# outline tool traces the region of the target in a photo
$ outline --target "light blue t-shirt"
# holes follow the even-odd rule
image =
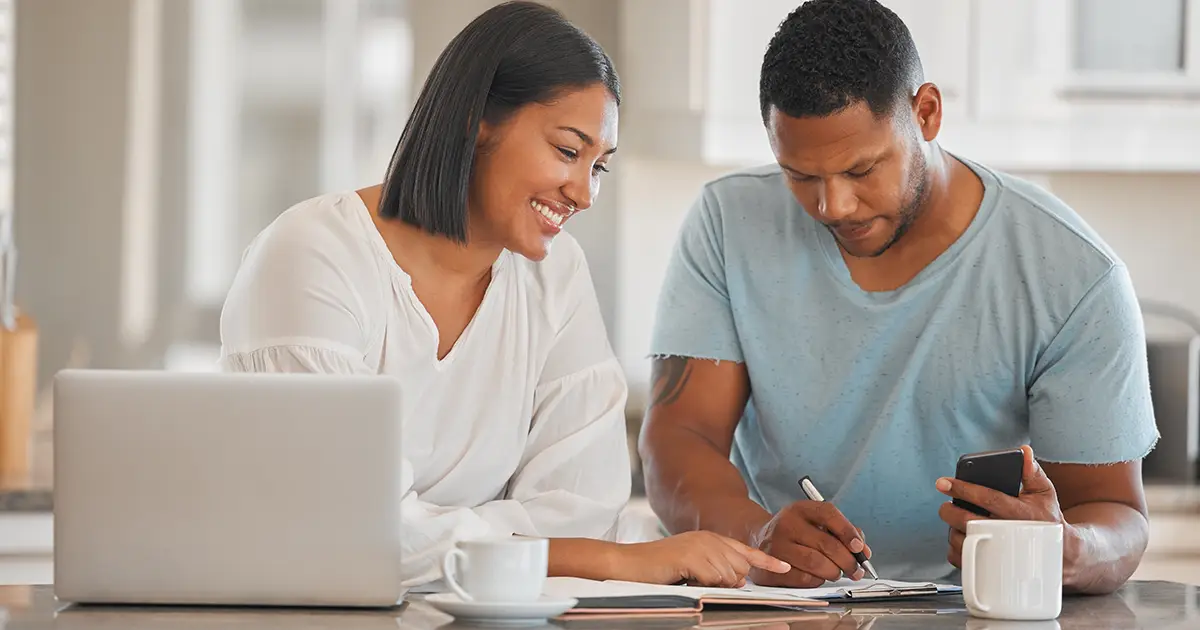
[[[948,528],[937,516],[945,497],[933,487],[939,476],[953,476],[959,455],[1029,443],[1040,460],[1069,463],[1111,463],[1142,458],[1158,438],[1150,397],[1143,322],[1127,270],[1113,251],[1064,203],[1033,184],[963,160],[983,181],[986,192],[975,219],[955,243],[900,290],[866,293],[853,282],[833,236],[798,205],[777,165],[727,175],[706,185],[684,222],[673,251],[658,304],[651,354],[687,356],[746,363],[752,393],[735,435],[732,459],[748,484],[752,498],[773,513],[803,497],[797,481],[805,474],[857,526],[864,530],[878,572],[891,579],[958,580],[958,574],[946,560]]]

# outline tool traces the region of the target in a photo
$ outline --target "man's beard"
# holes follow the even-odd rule
[[[901,208],[898,217],[898,224],[892,235],[882,246],[872,253],[861,255],[856,255],[848,251],[851,255],[861,258],[874,258],[883,254],[902,238],[910,229],[920,215],[928,195],[927,162],[924,151],[918,148],[914,153],[914,163],[905,186],[906,192],[904,204]]]

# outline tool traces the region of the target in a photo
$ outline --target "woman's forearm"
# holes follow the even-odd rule
[[[791,568],[788,564],[732,539],[708,531],[694,531],[650,542],[623,544],[591,539],[550,539],[548,575],[562,577],[576,577],[597,580],[614,580],[661,584],[675,584],[682,581],[699,585],[730,587],[741,587],[752,567],[776,573],[787,573]]]
[[[617,572],[617,556],[620,548],[618,544],[601,540],[581,538],[554,538],[549,540],[549,552],[548,573],[549,577],[576,577],[597,580],[612,579]]]

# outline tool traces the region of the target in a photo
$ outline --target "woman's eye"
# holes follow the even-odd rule
[[[567,159],[572,160],[576,159],[578,156],[577,152],[566,148],[558,147],[558,151],[566,157]]]
[[[593,166],[594,170],[607,173],[610,172],[606,165],[601,164],[597,164]]]

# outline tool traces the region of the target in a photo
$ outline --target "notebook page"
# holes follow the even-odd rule
[[[547,579],[542,591],[545,595],[554,597],[587,598],[616,597],[642,595],[681,594],[674,591],[677,587],[629,582],[605,581],[598,581],[580,578],[566,577],[553,577]]]
[[[802,589],[795,589],[752,586],[746,587],[769,596],[777,591],[789,593],[802,597],[818,599],[841,596],[843,590],[857,590],[866,589],[874,585],[884,585],[894,588],[929,586],[930,582],[909,582],[893,580],[862,580],[856,581],[844,578],[835,582],[828,582],[821,587]],[[957,590],[957,586],[937,584],[939,591],[949,589]]]
[[[692,587],[688,586],[664,585],[617,581],[596,581],[577,578],[565,578],[558,577],[547,579],[543,591],[547,596],[581,598],[606,598],[645,595],[668,595],[681,596],[697,600],[707,597],[738,598],[748,599],[766,597],[797,600],[807,598],[792,589],[766,589],[749,585],[739,588]]]
[[[865,580],[855,581],[847,579],[827,583],[821,587],[805,589],[767,587],[748,584],[741,588],[720,588],[661,585],[616,581],[597,581],[578,578],[549,578],[544,589],[545,594],[552,596],[571,597],[616,597],[636,595],[680,595],[697,599],[705,597],[765,597],[775,599],[818,599],[840,596],[843,589],[863,589],[876,584],[883,584],[893,588],[924,586],[929,582],[908,582],[892,580]],[[959,589],[955,586],[938,584],[939,590]]]

